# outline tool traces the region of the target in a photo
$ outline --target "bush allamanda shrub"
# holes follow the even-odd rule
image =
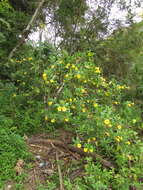
[[[3,117],[3,121],[2,125],[7,126],[12,129],[16,128],[19,133],[32,132],[45,126],[48,129],[54,129],[61,127],[74,131],[78,136],[72,141],[76,147],[81,148],[86,152],[91,152],[96,153],[109,160],[115,165],[115,169],[106,169],[102,167],[98,161],[96,163],[88,159],[85,169],[86,175],[81,179],[77,179],[73,185],[69,180],[65,180],[65,185],[69,188],[84,190],[85,189],[91,189],[100,190],[104,189],[127,190],[134,188],[142,189],[143,169],[143,145],[137,133],[142,130],[143,126],[139,106],[133,102],[124,98],[126,93],[130,93],[130,87],[120,83],[114,79],[109,80],[103,76],[102,69],[97,65],[93,59],[93,52],[88,52],[80,53],[70,56],[65,52],[58,55],[52,55],[49,59],[37,60],[33,57],[26,57],[19,60],[12,60],[14,70],[11,76],[16,85],[8,90],[9,97],[7,99],[7,103],[2,112]],[[8,118],[7,124],[4,117]]]
[[[143,176],[143,145],[137,134],[138,129],[142,129],[143,126],[140,114],[141,111],[135,103],[124,99],[124,94],[128,91],[130,91],[130,87],[120,83],[113,79],[109,81],[102,75],[102,68],[95,64],[93,60],[93,52],[78,53],[70,57],[65,51],[64,53],[55,58],[51,56],[50,63],[43,72],[42,77],[43,82],[42,87],[46,98],[45,105],[46,109],[42,111],[45,115],[45,121],[48,126],[63,126],[77,132],[78,136],[74,141],[75,146],[82,148],[86,152],[94,152],[103,155],[103,157],[107,158],[116,165],[115,171],[105,170],[101,167],[96,165],[98,163],[87,164],[87,175],[84,179],[90,183],[95,183],[90,189],[108,189],[112,186],[114,189],[125,190],[135,187],[141,189]],[[97,170],[98,174],[97,179],[94,170]],[[103,177],[104,175],[103,170],[107,176],[107,178]]]

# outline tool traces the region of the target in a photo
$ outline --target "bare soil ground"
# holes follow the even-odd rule
[[[44,133],[31,136],[33,137],[28,137],[27,142],[29,149],[33,156],[33,159],[28,163],[28,167],[27,167],[23,165],[20,166],[20,159],[18,162],[16,168],[17,175],[21,175],[21,173],[25,172],[27,176],[23,184],[23,189],[28,190],[37,190],[39,185],[46,185],[48,180],[49,182],[54,174],[55,175],[58,176],[57,181],[57,186],[54,190],[64,190],[63,179],[66,177],[73,181],[76,177],[79,177],[85,175],[83,174],[84,168],[82,164],[81,166],[81,156],[77,153],[70,152],[70,151],[64,148],[59,146],[55,146],[52,142],[48,144],[44,145],[43,144],[31,143],[38,139],[53,139],[57,141],[63,142],[65,144],[71,144],[72,142],[72,138],[75,136],[71,132],[60,129],[53,135],[54,134],[48,134]],[[4,190],[15,190],[15,184],[9,181],[6,185]],[[29,140],[30,138],[30,142],[29,144]],[[51,190],[49,189],[47,188],[47,190]]]

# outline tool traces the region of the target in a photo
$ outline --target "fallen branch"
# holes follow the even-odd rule
[[[33,144],[30,144],[30,147],[38,148],[43,149],[49,150],[46,146],[42,146]]]
[[[20,40],[14,48],[13,48],[8,57],[8,59],[11,59],[16,51],[25,41],[25,40],[28,36],[30,32],[30,29],[32,25],[36,19],[38,15],[39,11],[40,10],[42,6],[45,1],[46,0],[41,0],[38,5],[38,6],[35,11],[30,21],[27,26],[24,30],[22,36]]]
[[[57,150],[56,152],[56,158],[58,170],[59,176],[60,186],[60,190],[64,190],[63,181],[62,174],[59,162],[59,158]]]
[[[99,155],[95,153],[90,153],[84,152],[82,148],[78,148],[71,145],[65,144],[62,142],[58,140],[49,139],[43,140],[45,139],[29,139],[28,142],[30,144],[38,143],[39,144],[48,145],[52,143],[53,145],[64,148],[66,150],[70,150],[71,152],[75,152],[85,157],[90,156],[92,157],[94,161],[98,161],[97,160],[104,166],[110,168],[115,168],[115,166],[110,162],[104,159]]]

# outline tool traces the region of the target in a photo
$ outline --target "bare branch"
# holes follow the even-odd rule
[[[42,6],[45,1],[46,0],[41,0],[39,4],[38,5],[38,6],[35,11],[30,21],[27,26],[24,30],[22,36],[20,40],[14,48],[13,48],[8,57],[8,59],[11,59],[16,51],[25,41],[25,40],[28,36],[30,32],[31,27],[34,22],[35,21]]]
[[[60,190],[64,190],[63,183],[63,181],[61,169],[59,162],[59,159],[58,152],[56,152],[56,158],[58,170],[59,176],[60,186]]]

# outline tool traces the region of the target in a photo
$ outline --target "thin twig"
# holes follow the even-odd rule
[[[56,99],[57,99],[62,90],[63,90],[65,83],[63,82],[61,86],[56,93],[55,97],[53,98]]]
[[[60,186],[60,190],[64,190],[63,181],[62,174],[59,162],[59,158],[57,150],[56,152],[56,158],[58,170],[59,176]]]
[[[32,144],[30,144],[30,147],[38,148],[43,149],[49,150],[50,149],[45,146],[43,146]]]

